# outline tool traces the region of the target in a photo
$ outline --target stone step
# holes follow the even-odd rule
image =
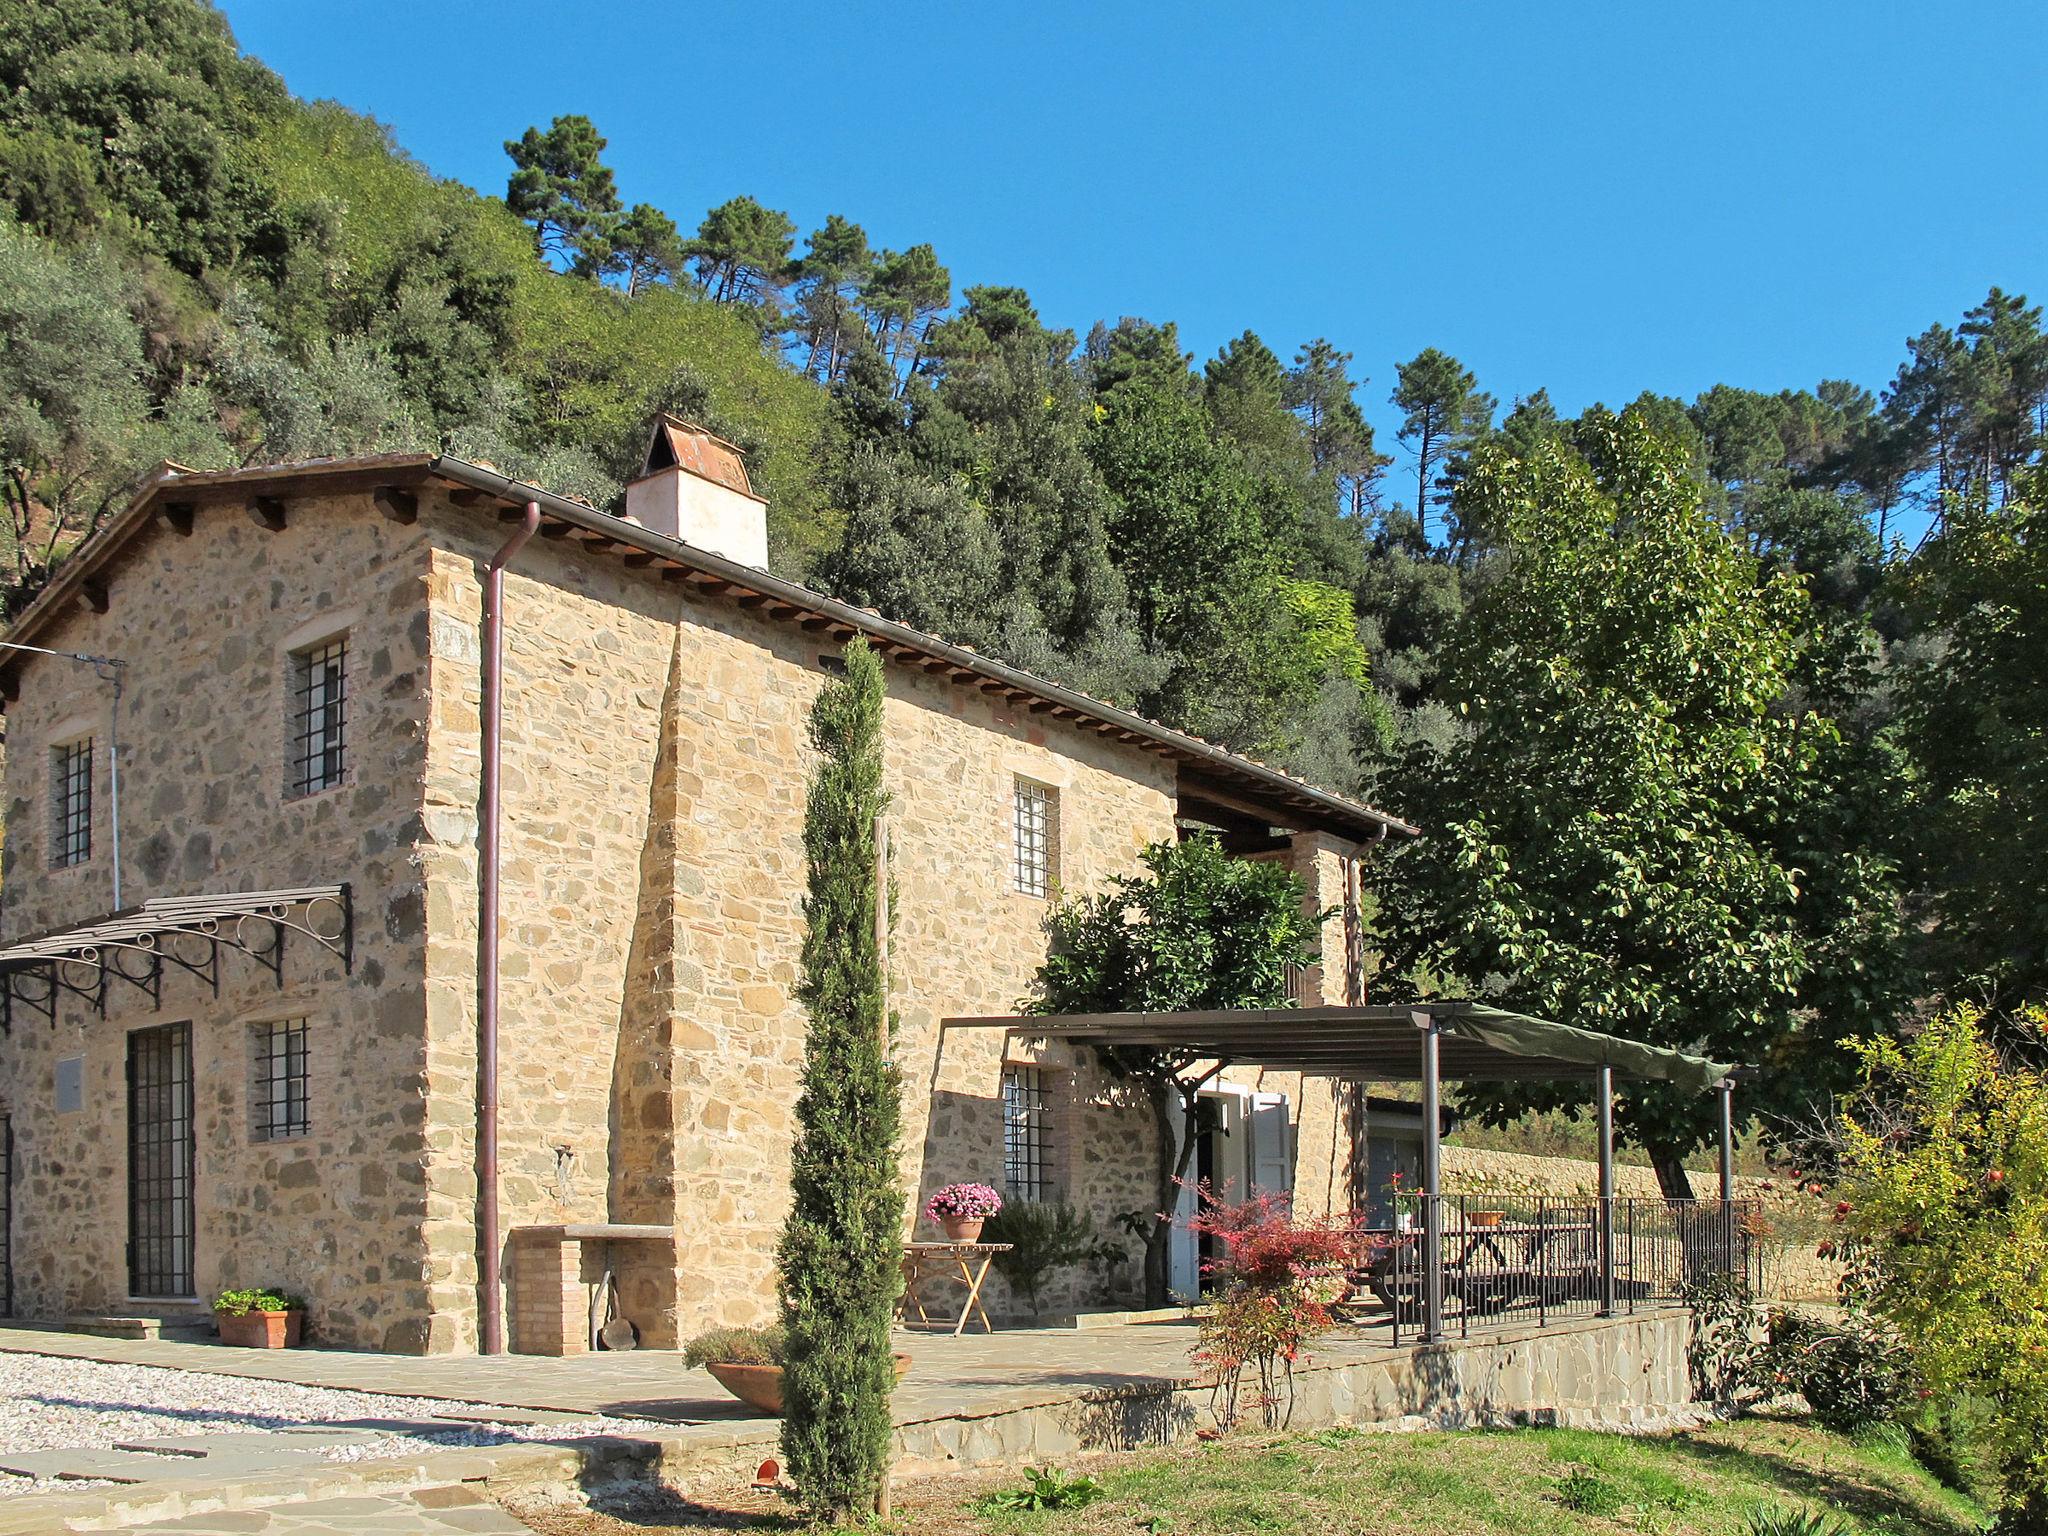
[[[216,1331],[212,1314],[202,1311],[184,1312],[108,1314],[82,1314],[46,1319],[0,1319],[0,1326],[138,1340],[166,1339],[188,1342],[213,1338]]]

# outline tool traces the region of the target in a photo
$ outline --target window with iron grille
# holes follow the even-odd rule
[[[1051,1101],[1047,1079],[1049,1075],[1030,1067],[1011,1067],[1004,1070],[1002,1086],[1005,1185],[1008,1196],[1017,1200],[1038,1201],[1052,1198],[1055,1193],[1050,1172],[1052,1166]]]
[[[1048,897],[1058,876],[1057,861],[1058,802],[1056,790],[1018,777],[1014,785],[1013,879],[1017,892],[1038,897]]]
[[[344,783],[347,706],[346,681],[346,639],[345,635],[292,654],[290,711],[287,762],[287,795],[302,798]]]
[[[309,1076],[307,1020],[300,1018],[257,1025],[254,1031],[255,1067],[253,1091],[253,1136],[259,1140],[278,1140],[305,1135],[309,1130]]]
[[[92,781],[93,740],[86,738],[54,749],[52,767],[52,818],[51,864],[60,867],[78,865],[91,857]]]

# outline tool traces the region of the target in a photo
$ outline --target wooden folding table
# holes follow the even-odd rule
[[[904,1293],[898,1309],[908,1322],[908,1313],[914,1308],[918,1325],[946,1327],[948,1320],[931,1316],[919,1292],[921,1282],[935,1278],[958,1278],[966,1287],[965,1298],[950,1330],[954,1336],[961,1336],[971,1316],[978,1316],[985,1332],[994,1330],[979,1297],[994,1255],[1011,1250],[1011,1244],[941,1241],[937,1242],[906,1242],[903,1254]]]

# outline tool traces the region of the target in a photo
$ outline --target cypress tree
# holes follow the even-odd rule
[[[804,836],[807,859],[806,933],[798,995],[809,1015],[792,1169],[793,1203],[779,1248],[781,1298],[788,1333],[782,1449],[801,1498],[811,1515],[839,1519],[874,1509],[886,1476],[892,1432],[888,1401],[895,1382],[889,1332],[900,1286],[901,1194],[897,1171],[901,1084],[888,1060],[883,978],[875,930],[877,891],[875,824],[887,801],[881,770],[882,665],[864,639],[845,647],[845,676],[823,688],[812,710],[808,734],[822,758],[810,778]]]

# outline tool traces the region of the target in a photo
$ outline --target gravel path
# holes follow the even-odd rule
[[[278,1430],[358,1419],[425,1419],[438,1414],[491,1415],[493,1405],[358,1392],[148,1366],[113,1364],[27,1353],[0,1353],[0,1453],[73,1448],[103,1448],[140,1439]],[[645,1421],[593,1415],[558,1423],[456,1424],[382,1434],[373,1443],[304,1447],[328,1460],[358,1460],[432,1448],[492,1446],[516,1440],[553,1440],[603,1434],[642,1435],[672,1427]],[[0,1477],[0,1494],[32,1492],[41,1479]]]

